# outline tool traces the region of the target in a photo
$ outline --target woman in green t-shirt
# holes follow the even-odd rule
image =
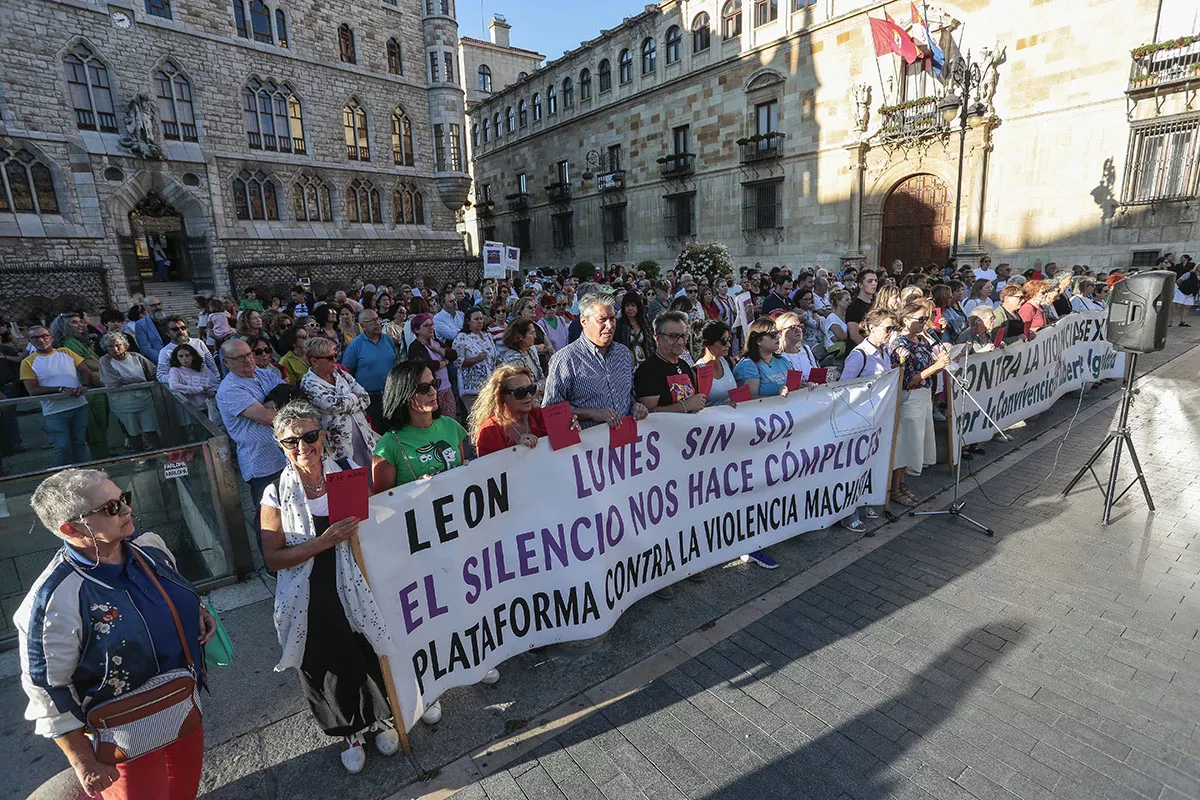
[[[460,466],[464,463],[463,444],[467,437],[466,430],[454,418],[441,415],[437,394],[438,384],[427,361],[400,362],[388,374],[382,401],[387,432],[381,437],[375,449],[372,469],[375,491],[379,492]]]
[[[441,415],[438,400],[438,383],[427,361],[405,361],[393,367],[387,377],[382,400],[384,422],[388,429],[375,447],[372,468],[373,487],[376,494],[419,479],[432,476],[465,464],[463,445],[468,433],[456,419]],[[436,724],[442,717],[440,703],[436,702],[428,707],[421,718],[428,724]],[[494,685],[499,679],[499,671],[491,668],[480,682]]]

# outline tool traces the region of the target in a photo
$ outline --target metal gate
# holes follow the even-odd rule
[[[944,266],[949,257],[953,211],[947,186],[934,175],[922,174],[909,177],[897,185],[884,202],[880,266],[886,267],[898,258],[903,261],[906,271],[924,270],[932,263]]]
[[[46,324],[58,314],[67,311],[85,311],[96,314],[113,304],[103,261],[97,257],[53,263],[39,262],[24,263],[7,262],[0,269],[0,317],[26,326],[35,322]]]
[[[410,285],[418,278],[424,279],[427,286],[438,288],[449,282],[464,281],[472,283],[481,279],[483,274],[482,258],[456,258],[395,260],[325,260],[265,262],[233,262],[228,266],[231,292],[239,298],[247,288],[255,288],[261,298],[268,300],[273,294],[287,299],[291,290],[302,278],[309,280],[314,294],[321,298],[330,290],[349,289],[360,283]]]
[[[211,295],[216,293],[215,276],[212,263],[211,251],[207,236],[187,236],[186,241],[187,255],[191,273],[191,278],[197,293],[205,295]]]

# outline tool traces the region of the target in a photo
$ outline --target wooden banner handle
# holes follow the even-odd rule
[[[400,705],[388,657],[384,655],[377,654],[380,664],[386,690],[396,724],[396,729],[399,735],[401,747],[405,755],[411,755],[411,746],[408,739],[404,721],[400,709]],[[370,582],[357,533],[348,540],[355,561],[369,587]]]

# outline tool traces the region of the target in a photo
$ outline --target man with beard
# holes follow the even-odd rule
[[[165,327],[166,317],[162,303],[157,297],[151,296],[146,298],[145,306],[149,311],[135,323],[135,338],[138,350],[153,363],[157,363],[159,354],[168,338],[165,333]]]

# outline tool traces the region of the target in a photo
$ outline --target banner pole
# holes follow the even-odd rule
[[[956,422],[954,402],[954,392],[955,384],[944,371],[940,376],[945,388],[947,403],[946,416],[948,451],[948,472],[953,474],[958,460],[961,456],[961,449],[956,440]]]
[[[892,500],[892,490],[893,476],[895,469],[895,453],[897,444],[900,416],[900,408],[903,398],[904,387],[903,382],[903,368],[894,368],[897,372],[897,401],[893,429],[891,453],[889,461],[889,470],[887,476],[887,492],[885,502],[885,514],[887,506]]]
[[[384,655],[376,654],[379,661],[389,702],[391,706],[402,750],[405,755],[411,755],[412,750],[408,739],[404,721],[400,710],[401,708],[388,657]],[[371,582],[367,570],[357,533],[348,540],[355,561],[369,588]]]

